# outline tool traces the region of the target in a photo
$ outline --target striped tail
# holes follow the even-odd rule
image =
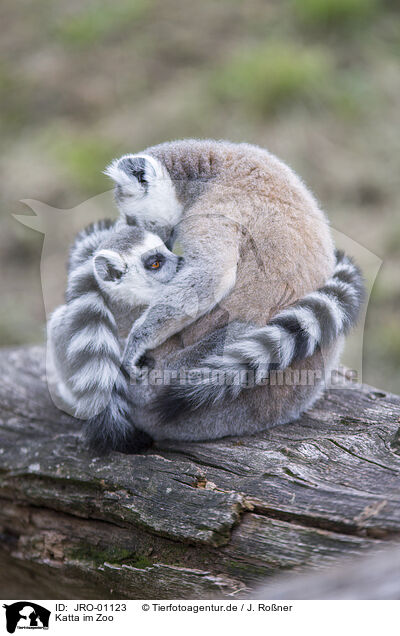
[[[134,428],[131,418],[128,391],[129,378],[122,366],[110,393],[107,405],[102,412],[86,421],[84,428],[84,434],[91,448],[102,454],[112,450],[128,453],[136,453],[149,447],[152,441],[151,437],[144,432]]]
[[[85,419],[84,432],[89,445],[98,452],[117,450],[124,452],[135,452],[148,445],[150,438],[135,428],[130,416],[129,381],[121,368],[122,355],[115,318],[100,290],[93,272],[92,256],[99,244],[113,228],[107,224],[101,223],[91,226],[79,235],[71,252],[68,282],[66,295],[67,305],[62,328],[68,340],[63,353],[65,362],[64,369],[64,383],[72,400],[75,417]]]
[[[259,328],[251,327],[233,343],[225,346],[223,356],[211,355],[204,359],[195,371],[190,370],[190,376],[183,378],[181,373],[179,380],[164,388],[155,406],[162,421],[169,422],[178,416],[200,408],[213,405],[225,399],[236,399],[243,389],[261,384],[268,376],[270,370],[284,370],[294,362],[311,356],[322,347],[327,347],[334,343],[339,336],[346,334],[356,323],[364,297],[364,287],[362,273],[349,257],[340,251],[336,251],[336,265],[332,276],[323,287],[307,295],[287,308],[281,311],[264,327]]]

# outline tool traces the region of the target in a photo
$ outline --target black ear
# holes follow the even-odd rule
[[[141,186],[147,191],[149,177],[155,175],[155,170],[149,160],[142,156],[131,155],[120,159],[117,164],[117,168],[124,173],[130,178],[136,179]]]
[[[147,182],[145,178],[146,170],[146,159],[139,157],[130,157],[121,159],[118,164],[118,168],[124,172],[129,176],[135,177],[139,182],[143,184]]]
[[[96,276],[103,281],[110,282],[119,280],[126,271],[126,265],[118,253],[110,250],[103,250],[96,255],[94,259],[94,268]]]

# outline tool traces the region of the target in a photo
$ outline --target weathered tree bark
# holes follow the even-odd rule
[[[134,457],[116,453],[99,458],[87,452],[80,437],[80,423],[54,408],[46,389],[43,348],[3,350],[0,354],[0,598],[203,598],[247,595],[267,576],[286,569],[322,568],[374,548],[380,548],[400,537],[400,398],[365,386],[350,385],[327,392],[314,409],[297,422],[251,437],[204,443],[167,443]]]

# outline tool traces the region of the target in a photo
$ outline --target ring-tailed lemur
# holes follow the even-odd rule
[[[54,396],[60,407],[76,417],[87,419],[86,430],[92,444],[102,451],[112,447],[128,451],[137,450],[148,442],[147,436],[133,427],[131,418],[128,391],[129,380],[120,369],[122,356],[121,345],[123,334],[129,331],[134,319],[176,274],[182,259],[169,251],[159,237],[139,227],[122,227],[119,231],[110,220],[90,225],[78,235],[70,252],[66,303],[53,313],[48,324],[49,380],[56,385]],[[110,400],[112,390],[114,398]]]
[[[267,151],[251,145],[211,141],[183,140],[149,148],[141,155],[127,155],[113,162],[105,171],[116,183],[115,195],[122,217],[128,222],[161,223],[171,228],[184,253],[185,262],[173,284],[168,286],[135,323],[129,338],[130,364],[132,368],[145,351],[154,348],[211,310],[221,301],[232,319],[247,320],[260,326],[265,325],[275,311],[288,303],[284,290],[290,290],[292,302],[321,286],[332,274],[335,262],[334,248],[326,218],[313,197],[293,171]],[[192,306],[193,290],[197,296],[197,305],[190,313],[184,309]],[[249,250],[256,251],[257,258],[249,259]]]
[[[91,446],[101,451],[113,449],[131,453],[145,447],[151,441],[146,432],[156,438],[179,437],[186,439],[201,439],[229,434],[252,432],[298,416],[306,404],[300,387],[301,398],[293,387],[288,398],[281,394],[281,409],[266,420],[255,416],[253,411],[254,391],[244,391],[244,399],[240,405],[237,396],[247,383],[248,374],[242,372],[256,369],[255,360],[248,357],[246,368],[236,359],[222,365],[217,354],[223,350],[226,328],[217,329],[194,345],[181,349],[182,343],[174,342],[171,347],[158,350],[158,363],[162,370],[170,369],[179,371],[179,381],[174,381],[168,386],[158,383],[152,386],[129,385],[129,379],[121,366],[121,335],[127,332],[135,315],[147,305],[152,294],[159,292],[162,285],[171,284],[182,261],[163,246],[159,238],[138,228],[116,227],[109,222],[91,225],[79,234],[71,251],[66,303],[53,314],[48,327],[49,347],[56,370],[58,392],[62,397],[61,407],[76,416],[86,418],[85,431]],[[258,381],[262,381],[259,371],[268,372],[266,361],[276,360],[275,368],[284,368],[315,353],[319,346],[329,347],[354,323],[357,311],[355,300],[360,291],[360,273],[344,254],[338,254],[334,274],[318,292],[305,297],[287,309],[279,312],[269,324],[258,330]],[[201,371],[212,366],[223,371],[218,385],[204,381],[193,383],[193,368],[201,375]],[[242,351],[249,329],[247,324],[237,322],[231,325],[233,345]],[[185,411],[208,405],[207,414],[201,411],[188,418]],[[173,427],[162,424],[166,417],[174,415]],[[212,408],[217,400],[227,398],[220,409]],[[321,377],[312,391],[317,391],[324,385]],[[328,314],[324,310],[326,301],[332,311]],[[255,332],[246,350],[249,355]],[[269,407],[277,407],[273,398]],[[154,409],[154,404],[158,405],[158,414]]]
[[[184,264],[174,279],[150,305],[132,327],[125,353],[125,365],[130,371],[143,352],[153,349],[157,360],[157,347],[172,335],[182,331],[185,346],[199,341],[199,334],[210,333],[215,327],[215,307],[217,303],[229,314],[229,320],[249,323],[238,339],[226,345],[222,356],[209,358],[201,368],[217,369],[228,378],[237,371],[250,368],[255,372],[256,383],[270,363],[270,355],[276,341],[283,338],[278,364],[282,367],[294,360],[301,360],[304,353],[295,334],[310,331],[322,347],[323,361],[308,341],[307,364],[317,370],[330,367],[337,355],[341,335],[345,333],[360,308],[363,284],[359,270],[348,261],[342,261],[340,265],[342,279],[334,278],[335,252],[327,220],[312,195],[293,171],[267,151],[251,145],[212,141],[183,140],[149,148],[139,155],[126,155],[110,165],[105,172],[115,181],[116,202],[127,225],[138,220],[150,227],[152,223],[160,223],[172,231],[173,240],[178,240],[184,255]],[[166,408],[175,417],[174,403],[193,409],[232,396],[234,392],[227,385],[215,387],[211,381],[192,389],[166,388],[160,404],[159,419],[166,418]],[[310,293],[313,295],[297,308],[296,320],[286,314],[286,324],[271,324],[266,331],[261,330],[279,311]],[[267,396],[257,391],[254,395],[254,408],[260,418],[272,409],[266,404]],[[279,404],[281,391],[278,386],[267,401]],[[329,295],[315,292],[329,279]],[[192,311],[187,311],[192,305],[193,292],[197,294],[197,303]],[[310,390],[303,400],[306,405],[314,391]],[[348,305],[346,312],[341,310],[341,302]]]
[[[221,367],[231,377],[233,360],[240,369],[264,370],[271,359],[271,333],[253,329],[265,326],[280,310],[319,288],[333,274],[335,259],[327,222],[312,196],[294,173],[269,153],[253,146],[220,142],[182,141],[149,148],[145,155],[123,157],[107,170],[117,183],[116,197],[127,225],[141,221],[151,228],[157,223],[171,229],[183,248],[185,262],[174,277],[152,301],[135,324],[125,354],[125,363],[129,364],[132,351],[134,363],[142,352],[166,340],[165,344],[152,351],[155,367],[178,369],[192,369],[216,351],[223,354]],[[169,389],[137,385],[130,388],[131,414],[136,426],[156,438],[205,439],[252,432],[294,419],[316,399],[323,388],[325,375],[336,361],[348,320],[342,310],[356,313],[360,303],[360,281],[358,271],[346,266],[354,280],[343,281],[341,295],[319,293],[318,302],[301,308],[315,310],[295,326],[318,337],[318,326],[324,329],[332,322],[335,339],[321,337],[322,348],[302,360],[300,355],[291,365],[294,369],[320,372],[320,381],[308,386],[257,386],[219,404],[218,399],[231,395],[229,390],[216,391],[212,383],[201,388],[199,404],[211,404],[209,408],[176,417],[173,422],[159,426],[165,414],[153,406],[154,400],[175,410],[176,400],[193,410],[198,405],[192,390],[183,395],[172,386],[167,401],[164,394]],[[126,427],[116,425],[120,389],[117,385],[110,404],[88,429],[88,436],[95,444],[122,449],[127,445]],[[216,330],[216,304],[218,300],[233,325],[226,347],[220,347],[226,331]],[[166,354],[171,333],[180,331],[183,350]],[[297,341],[293,335],[282,347],[283,359],[290,360],[288,341]],[[288,326],[275,325],[285,337]],[[291,353],[301,351],[298,343]]]

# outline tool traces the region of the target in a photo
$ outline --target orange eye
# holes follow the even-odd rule
[[[165,257],[161,254],[157,253],[158,254],[153,254],[146,259],[143,263],[145,269],[154,271],[158,270],[162,268],[165,261]]]

